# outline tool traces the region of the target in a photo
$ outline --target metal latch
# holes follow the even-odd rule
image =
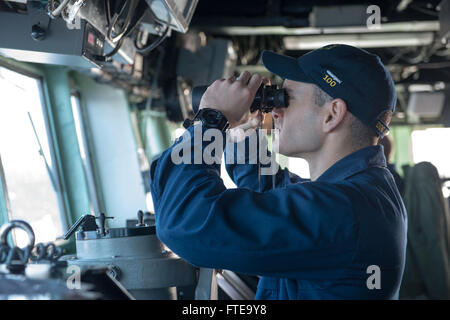
[[[90,214],[86,214],[88,215],[84,215],[78,219],[75,223],[67,232],[64,236],[64,240],[68,240],[80,227],[82,232],[83,231],[95,231],[99,228],[98,227],[95,221],[96,217]]]

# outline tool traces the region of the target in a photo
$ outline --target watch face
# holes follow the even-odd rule
[[[205,113],[204,118],[208,124],[215,125],[219,123],[221,116],[221,114],[215,110],[209,110]]]
[[[214,109],[205,108],[200,110],[197,119],[201,120],[202,124],[206,127],[219,129],[223,131],[223,130],[227,128],[227,120],[223,114],[219,111]]]

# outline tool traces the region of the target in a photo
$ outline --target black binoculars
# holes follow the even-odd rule
[[[280,89],[275,85],[266,85],[262,84],[258,89],[254,99],[250,108],[250,112],[255,112],[253,111],[260,110],[266,113],[271,112],[275,108],[287,108],[289,103],[287,94],[285,89]],[[202,97],[208,87],[209,86],[200,86],[192,88],[192,105],[194,113],[197,113],[200,103]]]

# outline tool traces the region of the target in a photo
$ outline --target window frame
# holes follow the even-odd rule
[[[0,66],[9,70],[34,79],[38,81],[38,86],[40,93],[40,99],[44,122],[49,146],[49,150],[52,163],[51,171],[56,183],[56,194],[60,221],[63,233],[68,229],[68,201],[67,197],[63,191],[63,181],[59,153],[56,140],[56,132],[53,123],[53,119],[51,111],[47,83],[45,79],[45,72],[37,66],[10,60],[0,56]],[[0,202],[4,200],[5,206],[4,211],[6,210],[6,217],[5,212],[0,212],[0,220],[1,224],[12,220],[12,215],[6,181],[0,156],[0,181],[1,179]]]
[[[85,160],[82,159],[83,167],[89,194],[89,201],[93,212],[104,212],[103,198],[99,187],[98,178],[95,173],[95,162],[92,150],[94,148],[91,144],[92,139],[90,139],[91,134],[87,117],[82,105],[82,98],[80,92],[72,87],[70,95],[72,108],[74,107],[72,104],[72,97],[78,100],[75,107],[77,110],[80,129],[81,141],[77,139],[80,149],[80,144],[81,142],[85,155]],[[75,116],[74,121],[75,123]]]
[[[9,197],[8,192],[2,161],[1,158],[1,154],[0,156],[0,198],[1,196],[0,203],[0,225],[9,221],[10,221],[11,213],[11,209]]]

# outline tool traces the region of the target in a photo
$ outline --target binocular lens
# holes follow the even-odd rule
[[[267,113],[272,111],[274,107],[275,108],[287,108],[289,103],[287,94],[284,89],[278,89],[276,85],[271,85],[267,86],[261,85],[256,94],[251,106],[250,107],[250,111],[253,112],[257,110],[260,110]],[[202,97],[208,87],[209,86],[200,86],[192,88],[192,105],[194,113],[197,113],[200,103]]]

